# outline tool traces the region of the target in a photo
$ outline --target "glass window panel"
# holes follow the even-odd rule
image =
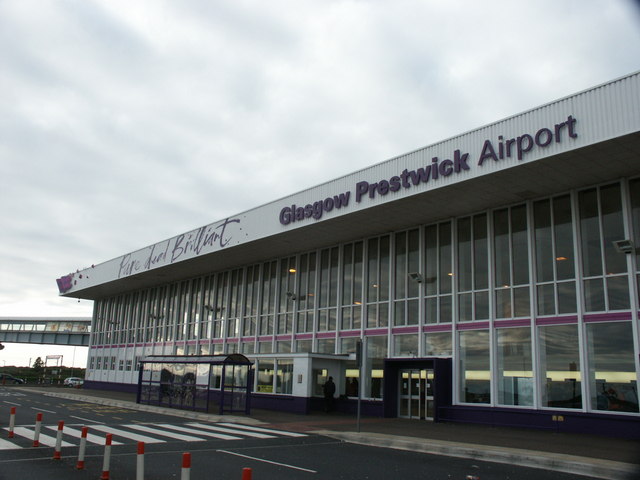
[[[604,290],[602,277],[595,279],[584,280],[585,311],[589,312],[605,311],[605,307]]]
[[[542,386],[542,405],[547,407],[562,408],[582,408],[579,344],[577,325],[560,325],[539,327],[539,342],[541,375],[543,379]]]
[[[406,232],[403,232],[396,234],[395,239],[395,298],[406,298],[406,293],[407,271],[406,267],[407,257],[407,236]]]
[[[630,308],[630,300],[628,278],[625,274],[625,276],[607,277],[606,281],[607,287],[607,293],[609,306],[609,310],[625,310]]]
[[[550,200],[535,202],[533,208],[535,232],[536,262],[536,272],[537,280],[545,282],[554,280],[552,239],[551,230],[551,219],[549,207]]]
[[[293,376],[293,360],[278,359],[277,364],[276,393],[283,394],[292,394]]]
[[[451,294],[446,296],[440,296],[440,323],[449,323],[453,321],[452,304],[452,298]]]
[[[320,353],[334,354],[335,352],[335,339],[333,338],[328,339],[324,338],[326,339],[318,339],[318,347],[317,352]]]
[[[571,279],[575,277],[574,268],[574,251],[571,202],[569,195],[555,198],[553,202],[554,229],[555,247],[556,251],[555,255],[557,275],[557,280]]]
[[[394,335],[394,352],[395,356],[406,357],[417,357],[418,353],[418,334],[413,334],[409,335]]]
[[[638,412],[638,399],[632,326],[630,322],[608,322],[586,324],[587,345],[589,368],[589,381],[591,393],[591,408],[595,410],[602,410],[620,412]]]
[[[425,349],[424,356],[452,356],[452,336],[450,332],[427,332],[425,335]]]
[[[394,325],[398,326],[405,325],[406,320],[405,315],[405,302],[400,301],[394,303],[395,310],[394,313]]]
[[[620,184],[614,184],[601,188],[602,221],[606,274],[613,274],[627,272],[627,260],[626,255],[617,251],[614,246],[613,242],[627,238],[624,231],[624,225],[622,213],[622,204],[621,199]]]
[[[258,359],[258,365],[256,369],[257,377],[257,393],[273,393],[274,371],[274,359]]]
[[[488,288],[488,251],[487,228],[487,218],[485,214],[478,215],[473,218],[474,255],[474,289],[481,289]]]
[[[429,324],[438,323],[438,315],[437,311],[438,301],[438,297],[430,297],[425,300],[425,323]]]
[[[472,294],[470,293],[458,295],[459,304],[458,309],[459,321],[469,321],[473,320],[472,303]]]
[[[514,317],[525,317],[530,316],[530,292],[528,287],[522,287],[513,289],[514,303]]]
[[[453,273],[452,264],[452,256],[451,223],[444,223],[439,225],[439,261],[440,267],[439,282],[440,294],[452,293],[452,278]]]
[[[458,231],[458,266],[457,270],[458,284],[459,291],[468,291],[472,289],[472,261],[471,238],[471,222],[470,218],[464,218],[457,221]]]
[[[494,238],[495,260],[495,286],[498,287],[511,285],[510,264],[509,231],[508,209],[494,211]]]
[[[511,289],[507,288],[503,288],[495,290],[496,303],[495,307],[496,309],[495,314],[496,318],[509,318],[512,316],[511,301]]]
[[[597,194],[596,188],[579,193],[580,215],[580,222],[582,254],[583,273],[586,277],[601,275],[602,271],[601,245],[600,236],[600,228],[598,211]]]
[[[419,315],[419,299],[407,300],[407,325],[418,325],[420,320]]]
[[[438,267],[438,245],[437,226],[433,225],[425,228],[425,291],[427,295],[434,295],[438,293],[437,289]]]
[[[421,271],[419,260],[420,260],[419,250],[420,246],[420,239],[419,230],[412,230],[408,232],[407,244],[407,267],[406,272],[417,272]],[[411,281],[405,275],[405,281],[407,281],[407,296],[411,298],[419,296],[419,282]]]
[[[298,340],[294,343],[296,343],[296,352],[303,353],[311,352],[312,350],[312,340],[308,339],[304,339],[306,340]]]
[[[376,336],[366,338],[366,350],[367,352],[365,366],[365,376],[364,395],[369,398],[382,398],[383,394],[383,382],[384,360],[387,355],[387,336]]]
[[[512,238],[512,249],[513,281],[513,285],[521,285],[529,283],[529,263],[526,205],[511,208]]]
[[[532,363],[531,332],[530,327],[524,328],[512,328],[498,329],[496,333],[497,337],[497,362],[498,384],[498,403],[504,405],[533,405],[533,376]]]
[[[576,282],[562,282],[557,285],[558,293],[558,314],[577,313],[576,290]]]
[[[475,331],[463,331],[459,332],[459,350],[460,380],[459,401],[467,403],[490,403],[490,349],[489,334],[487,330],[477,330]]]
[[[475,305],[475,320],[487,320],[489,317],[489,297],[487,291],[474,293]]]
[[[637,253],[640,246],[640,178],[630,181],[629,187],[631,202],[631,211],[633,231],[634,232],[633,241]],[[635,255],[635,261],[636,269],[640,271],[640,255]]]

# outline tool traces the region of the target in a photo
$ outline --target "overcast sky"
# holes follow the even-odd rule
[[[56,277],[101,262],[370,165],[605,82],[640,69],[640,14],[636,2],[622,0],[438,1],[422,0],[372,1],[178,1],[0,0],[0,316],[91,316],[92,302],[58,298]],[[36,354],[71,352],[60,347],[29,347],[7,344],[0,362],[24,364]],[[86,348],[79,354],[76,363],[86,360]]]

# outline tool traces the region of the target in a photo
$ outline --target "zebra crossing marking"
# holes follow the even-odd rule
[[[255,431],[262,432],[273,433],[284,436],[295,437],[303,437],[308,436],[307,434],[297,433],[266,428],[260,427],[255,427],[247,425],[221,422],[220,425],[232,427],[238,429]]]
[[[23,437],[30,439],[34,439],[34,430],[24,427],[14,427],[14,434]],[[39,443],[44,446],[55,447],[56,443],[56,438],[42,433],[40,433],[39,438]],[[74,446],[74,444],[69,443],[65,441],[62,441],[61,446],[66,447]],[[57,427],[54,428],[57,430]]]
[[[206,441],[207,438],[235,441],[247,438],[268,439],[283,437],[303,437],[308,435],[278,430],[225,422],[210,424],[192,422],[179,424],[131,424],[111,426],[102,424],[88,424],[91,433],[87,434],[87,442],[97,445],[104,445],[105,437],[96,432],[110,433],[121,441],[112,440],[112,445],[121,445],[140,441],[149,444],[168,443],[169,439],[188,442]],[[63,439],[61,447],[77,447],[82,434],[80,430],[71,426],[65,426],[63,430]],[[32,441],[34,435],[34,428],[19,426],[14,428],[14,436]],[[0,451],[7,450],[29,448],[24,444],[0,438]],[[39,439],[41,446],[54,447],[56,443],[56,437],[41,433]],[[43,425],[43,430],[56,431],[58,427],[53,425]],[[9,431],[8,426],[0,430]],[[70,443],[72,438],[76,443]]]
[[[197,435],[210,437],[225,440],[241,440],[243,437],[229,435],[221,433],[217,433],[200,430],[197,431]],[[195,431],[192,429],[186,428],[178,425],[162,424],[162,427],[190,433],[192,433]],[[197,423],[193,426],[198,425]]]
[[[166,443],[166,441],[143,435],[114,428],[109,426],[103,425],[92,425],[91,428],[108,433],[110,433],[116,436],[127,438],[136,441],[141,441],[147,444]]]
[[[130,428],[152,434],[157,435],[168,437],[173,439],[180,440],[188,442],[201,441],[205,439],[201,438],[188,435],[184,435],[170,431],[166,431],[151,427],[143,425],[132,424],[130,425],[125,425],[125,427]]]

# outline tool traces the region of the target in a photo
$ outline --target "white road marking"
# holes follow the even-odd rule
[[[197,435],[211,437],[226,440],[239,440],[243,439],[240,437],[218,433],[208,432],[200,430],[191,429],[175,425],[164,424],[160,425],[164,428],[175,429],[173,430],[182,431],[188,433],[194,433]],[[199,425],[193,423],[194,427]]]
[[[148,426],[135,424],[125,425],[126,427],[142,431],[147,433],[159,435],[168,437],[173,439],[185,441],[189,442],[200,441],[204,441],[204,439],[202,438],[192,436],[184,435],[172,432],[169,432],[154,428]]]
[[[140,441],[151,444],[152,443],[166,443],[166,441],[130,432],[129,432],[104,425],[93,425],[92,428],[93,429],[101,431],[122,437],[130,439],[136,441]]]
[[[105,441],[105,437],[98,436],[88,432],[87,437],[88,442],[100,445],[104,445]],[[64,434],[80,439],[81,437],[82,431],[74,428],[67,427],[65,426],[63,430]],[[112,440],[112,445],[121,445],[123,443]],[[51,426],[47,426],[47,428],[54,430],[58,427]]]
[[[257,438],[274,438],[276,436],[259,433],[239,431],[228,428],[220,427],[209,425],[194,423],[188,423],[188,425],[193,426],[198,426],[198,428],[209,430],[216,431],[238,435],[242,435]]]
[[[29,429],[24,427],[14,427],[14,434],[28,439],[33,440],[34,436],[34,430]],[[39,438],[39,444],[46,446],[55,447],[56,443],[56,438],[40,433]],[[62,447],[69,447],[74,445],[63,440],[61,444]]]
[[[228,454],[257,461],[260,462],[267,463],[297,470],[304,471],[310,473],[317,473],[317,471],[296,466],[282,463],[268,460],[250,456],[238,453],[222,450],[217,450],[217,452]]]
[[[246,430],[261,432],[274,433],[280,435],[294,437],[304,437],[309,435],[304,434],[291,432],[265,428],[259,427],[248,426],[243,424],[225,423],[221,423],[219,424],[239,429]]]

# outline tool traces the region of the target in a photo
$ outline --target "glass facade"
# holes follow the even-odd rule
[[[454,403],[505,406],[516,408],[545,408],[637,413],[638,321],[640,262],[638,255],[619,252],[614,243],[627,238],[640,245],[640,179],[628,179],[457,217],[369,238],[300,253],[96,301],[88,375],[91,380],[136,383],[135,359],[147,355],[234,353],[260,354],[255,368],[254,392],[292,395],[294,365],[287,355],[299,353],[353,354],[358,338],[364,341],[363,377],[353,366],[353,359],[344,359],[344,388],[358,382],[365,399],[383,398],[383,361],[390,357],[453,357]]]

